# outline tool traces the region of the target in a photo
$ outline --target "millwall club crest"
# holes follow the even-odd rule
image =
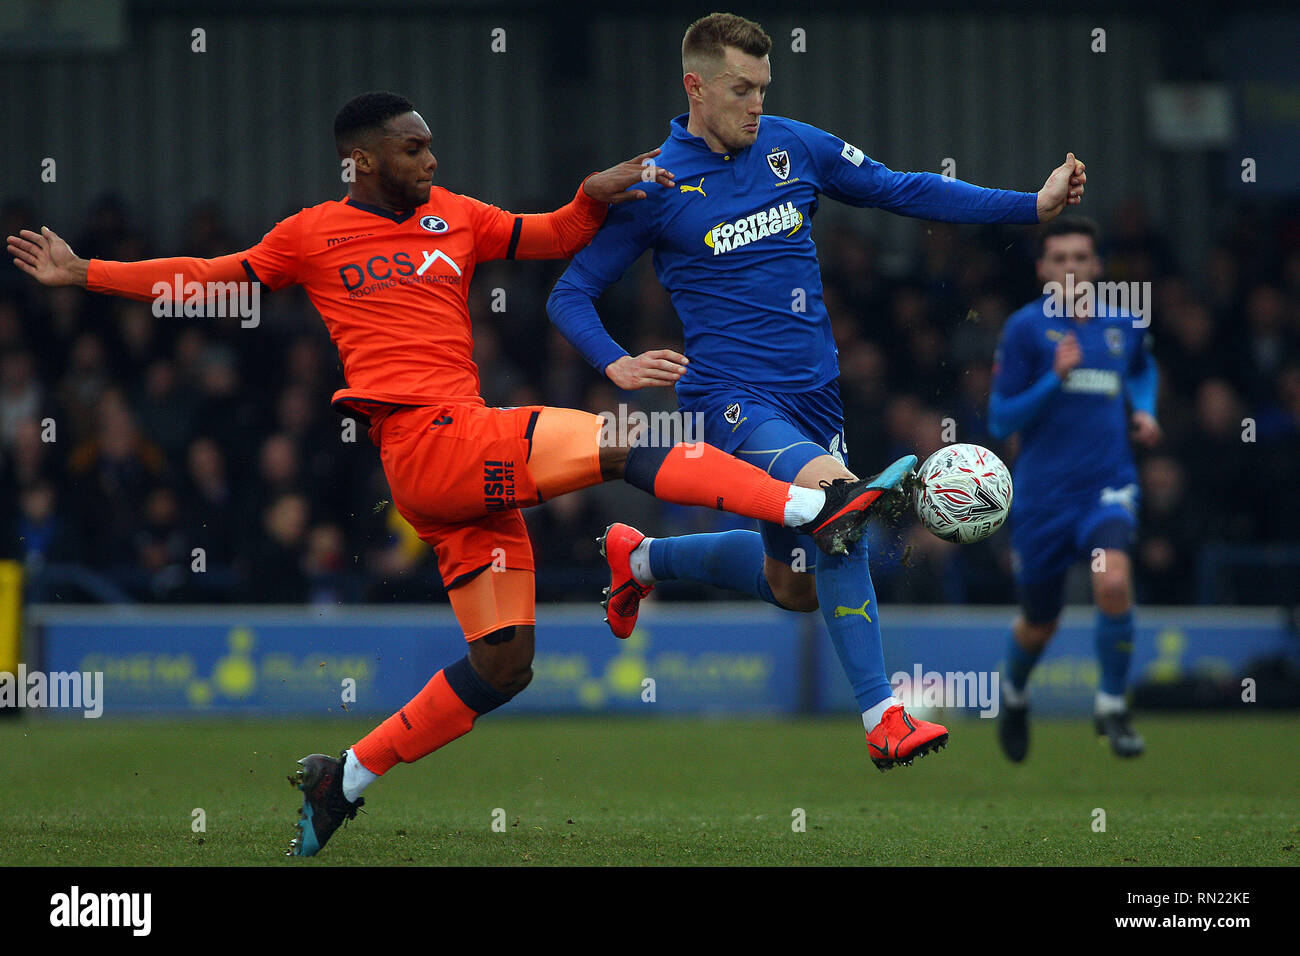
[[[731,403],[726,408],[724,412],[724,419],[731,424],[736,424],[740,417],[740,407],[739,403]]]
[[[787,150],[780,150],[769,153],[766,157],[768,163],[771,170],[779,179],[784,180],[788,179],[790,172],[790,164]]]
[[[1123,332],[1118,328],[1107,328],[1104,332],[1105,341],[1111,354],[1118,356],[1122,354],[1123,350]]]

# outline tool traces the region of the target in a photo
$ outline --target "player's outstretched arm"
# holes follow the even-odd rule
[[[95,259],[89,260],[76,256],[67,242],[47,227],[42,227],[41,233],[23,229],[19,235],[7,237],[7,247],[17,267],[46,286],[78,285],[91,291],[149,301],[159,297],[158,286],[160,282],[170,290],[179,274],[183,283],[236,282],[250,278],[241,260],[247,252],[210,259],[181,257],[152,259],[129,263]]]
[[[1083,164],[1071,152],[1061,166],[1054,170],[1037,193],[983,187],[944,175],[927,172],[902,172],[889,169],[842,139],[815,127],[789,121],[811,154],[823,192],[831,198],[856,206],[881,208],[899,215],[929,220],[971,224],[1037,224],[1054,218],[1068,206],[1081,203],[1086,177]]]
[[[652,163],[661,150],[657,148],[587,177],[570,203],[551,213],[519,216],[520,230],[517,243],[507,248],[505,258],[532,259],[569,258],[588,245],[604,222],[609,206],[644,199],[646,194],[643,188],[634,188],[652,182],[671,188],[674,182],[671,172]]]

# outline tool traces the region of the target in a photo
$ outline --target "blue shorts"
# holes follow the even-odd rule
[[[1134,543],[1139,492],[1136,484],[1104,489],[1097,495],[1068,505],[1053,504],[1050,508],[1028,509],[1013,508],[1010,520],[1012,559],[1021,606],[1025,619],[1031,623],[1045,623],[1057,619],[1064,604],[1064,587],[1068,570],[1076,561],[1090,559],[1094,549],[1131,551]]]
[[[697,390],[677,386],[680,410],[701,415],[704,441],[761,468],[779,480],[792,482],[803,467],[816,458],[829,454],[848,468],[841,400],[837,379],[811,392],[787,393],[773,392],[731,383]],[[766,554],[778,561],[813,571],[818,550],[811,538],[780,525],[762,522],[760,528]]]

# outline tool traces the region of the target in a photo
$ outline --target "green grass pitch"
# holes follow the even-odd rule
[[[1097,741],[1085,720],[1036,720],[1029,760],[1017,768],[1005,763],[997,748],[993,720],[956,720],[948,749],[882,775],[871,766],[855,719],[746,720],[487,717],[472,734],[416,765],[400,765],[367,792],[367,808],[313,860],[286,860],[298,799],[284,778],[305,752],[336,752],[373,724],[364,715],[321,721],[157,721],[34,719],[0,721],[4,800],[0,815],[0,865],[788,865],[904,865],[1271,866],[1300,862],[1300,716],[1137,716],[1134,723],[1149,743],[1145,757],[1121,762]],[[205,833],[192,830],[196,808],[205,814]],[[1105,812],[1105,832],[1093,829],[1098,807]],[[805,832],[794,832],[798,809],[806,816]]]

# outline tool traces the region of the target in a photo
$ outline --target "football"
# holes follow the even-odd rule
[[[919,469],[912,484],[915,512],[927,529],[941,539],[962,544],[974,543],[988,537],[1005,522],[1012,502],[1013,490],[1010,473],[1002,461],[988,449],[975,444],[959,443],[946,446],[929,456]]]

